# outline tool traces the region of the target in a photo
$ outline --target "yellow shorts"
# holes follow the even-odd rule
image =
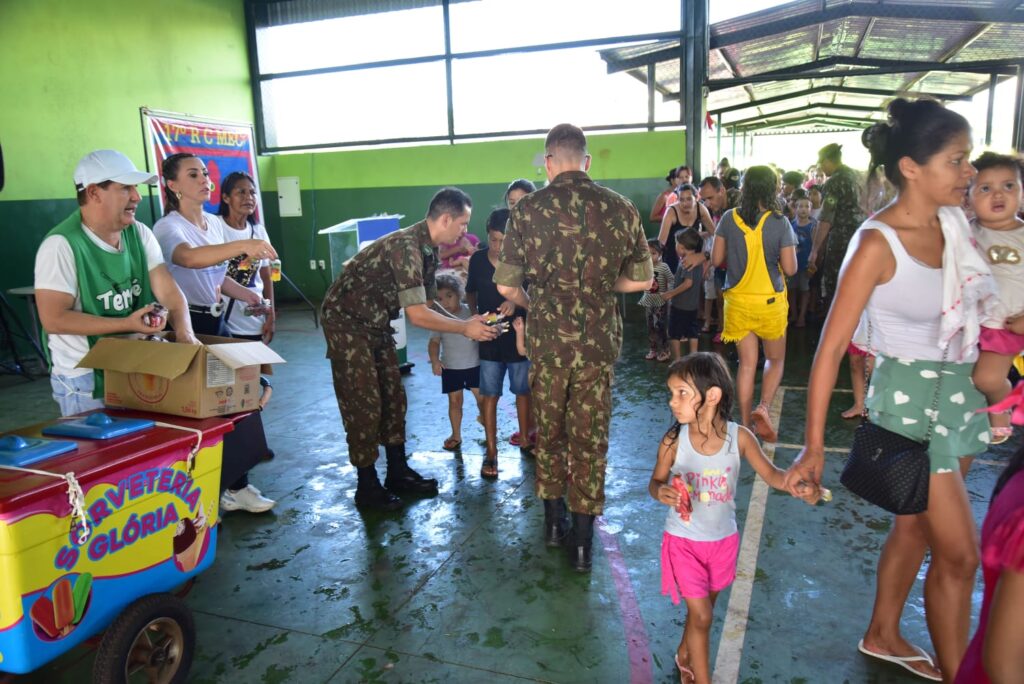
[[[724,324],[721,338],[725,342],[737,342],[751,333],[763,340],[774,340],[784,337],[787,328],[789,307],[787,294],[784,290],[771,296],[737,293],[726,290],[724,296]]]

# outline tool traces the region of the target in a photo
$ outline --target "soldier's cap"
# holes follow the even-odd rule
[[[842,145],[835,143],[830,143],[821,148],[818,153],[818,162],[820,163],[826,160],[836,160],[841,158]]]
[[[157,175],[146,172],[139,171],[128,157],[118,151],[109,149],[100,149],[92,152],[83,157],[78,163],[74,171],[73,180],[78,191],[84,190],[88,185],[101,183],[107,181],[112,181],[127,185],[149,184],[154,185],[157,181]]]

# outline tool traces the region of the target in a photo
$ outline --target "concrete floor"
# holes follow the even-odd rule
[[[672,656],[681,633],[683,612],[660,594],[659,551],[665,511],[646,492],[657,442],[669,424],[663,365],[641,360],[647,342],[639,307],[629,307],[623,358],[617,366],[608,475],[608,506],[598,525],[593,574],[581,577],[570,571],[562,554],[541,544],[542,511],[533,494],[533,462],[506,442],[516,423],[511,400],[499,404],[500,480],[490,483],[479,478],[484,436],[468,401],[462,456],[440,450],[448,431],[446,401],[426,359],[426,332],[410,329],[409,357],[417,366],[405,382],[410,399],[408,446],[414,467],[441,480],[439,497],[410,504],[401,515],[363,515],[352,504],[355,482],[333,393],[323,339],[306,312],[284,311],[273,347],[289,362],[276,371],[274,399],[263,416],[277,459],[252,471],[252,482],[279,503],[271,514],[230,513],[224,518],[215,565],[197,580],[187,598],[196,613],[198,647],[189,682],[677,682]],[[876,558],[890,522],[880,511],[856,499],[837,484],[844,449],[850,444],[854,425],[837,417],[850,401],[849,391],[837,390],[828,435],[828,475],[836,500],[814,509],[763,486],[746,466],[737,500],[743,543],[738,581],[720,596],[712,634],[712,659],[719,682],[921,682],[863,658],[855,648],[869,616]],[[802,439],[806,380],[817,333],[792,330],[781,405],[780,445],[773,454],[782,466],[791,462]],[[47,381],[0,377],[0,431],[56,416]],[[967,481],[979,525],[1001,465],[1021,437],[977,462]],[[92,664],[91,650],[83,647],[20,682],[82,682]],[[929,648],[921,594],[921,574],[904,615],[905,635]],[[975,620],[981,597],[980,582],[975,592]]]

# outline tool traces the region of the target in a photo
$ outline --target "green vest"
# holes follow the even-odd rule
[[[68,242],[74,256],[82,313],[106,317],[125,317],[137,310],[155,301],[150,286],[148,263],[145,249],[133,224],[121,232],[121,252],[109,253],[98,246],[83,232],[81,210],[75,210],[70,216],[51,230],[47,236],[62,235]],[[99,370],[94,370],[95,386],[93,397],[102,399],[104,395],[103,373]],[[99,336],[87,336],[90,349],[96,342]]]

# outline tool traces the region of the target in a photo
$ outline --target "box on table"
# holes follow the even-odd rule
[[[105,405],[123,407],[193,418],[200,418],[237,413],[257,409],[261,393],[259,374],[272,372],[269,364],[286,362],[279,355],[261,342],[211,336],[198,335],[201,345],[166,343],[129,338],[109,337],[100,339],[80,362],[79,367],[104,370]],[[173,334],[168,334],[166,339],[173,339]]]

